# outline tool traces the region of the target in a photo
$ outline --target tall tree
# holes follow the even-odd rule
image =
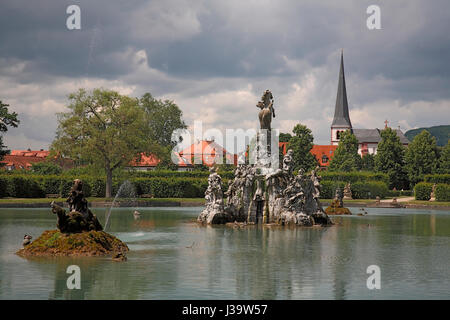
[[[355,135],[353,135],[349,130],[341,132],[340,136],[340,140],[333,157],[329,165],[328,169],[331,171],[347,171],[347,172],[361,169],[361,157],[358,153],[358,141]]]
[[[450,174],[450,139],[442,149],[440,153],[440,155],[438,163],[438,172],[444,174]]]
[[[302,168],[306,171],[313,169],[317,165],[317,161],[313,154],[309,151],[313,148],[313,142],[314,138],[310,129],[304,125],[298,123],[293,129],[293,135],[290,139],[288,148],[293,150],[293,166],[295,171]]]
[[[122,95],[114,91],[99,89],[94,89],[90,95],[83,88],[77,92],[69,95],[68,112],[58,114],[58,123],[57,135],[51,146],[52,151],[71,158],[81,160],[103,168],[106,174],[106,197],[112,197],[112,179],[113,171],[127,165],[140,154],[151,150],[153,154],[160,155],[160,146],[150,138],[151,132],[147,114],[139,104],[139,100]]]
[[[404,157],[405,153],[405,149],[401,143],[400,140],[395,131],[388,127],[380,132],[381,140],[377,148],[377,154],[375,157],[375,170],[379,172],[387,173],[389,177],[389,187],[392,188],[402,189],[408,187],[408,183],[405,168],[405,162]]]
[[[413,185],[423,180],[425,174],[431,174],[436,170],[437,162],[436,139],[427,130],[423,130],[420,134],[416,135],[406,151],[406,157],[405,157],[408,176],[411,183]]]
[[[375,167],[375,158],[373,154],[370,154],[368,153],[362,156],[361,165],[361,169],[364,170],[369,171],[373,171]]]
[[[151,138],[162,146],[176,145],[176,141],[172,141],[172,134],[175,129],[186,129],[187,127],[182,118],[182,112],[178,106],[173,101],[165,100],[164,101],[155,99],[150,93],[145,93],[140,100],[140,104],[144,109],[148,116],[147,118],[150,130],[150,134]]]
[[[0,99],[0,133],[7,132],[8,128],[8,126],[13,127],[17,127],[20,121],[19,121],[17,117],[17,113],[13,112],[9,112],[8,109],[9,105],[3,103]],[[4,136],[0,135],[0,160],[2,160],[4,156],[5,155],[9,153],[9,150],[6,150],[6,146],[4,145],[3,144],[3,137]]]

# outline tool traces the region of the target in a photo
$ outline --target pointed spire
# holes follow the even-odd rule
[[[332,127],[345,127],[352,128],[351,122],[349,116],[347,96],[346,89],[344,69],[343,54],[343,48],[341,51],[341,60],[339,78],[337,96],[336,101],[334,118],[332,123]]]

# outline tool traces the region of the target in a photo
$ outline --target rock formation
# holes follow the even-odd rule
[[[331,205],[325,209],[326,214],[331,215],[351,215],[351,211],[348,208],[344,207],[343,198],[344,197],[341,189],[338,187],[336,190],[334,199],[332,201]]]

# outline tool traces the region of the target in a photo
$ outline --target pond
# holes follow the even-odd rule
[[[14,254],[21,246],[24,234],[31,234],[35,240],[44,230],[55,229],[55,216],[47,209],[0,209],[0,299],[450,299],[450,215],[448,211],[366,208],[367,216],[357,216],[359,208],[350,208],[355,215],[333,217],[334,226],[325,228],[318,227],[306,228],[257,227],[237,228],[221,226],[205,227],[196,224],[195,219],[202,208],[137,208],[142,214],[140,220],[135,220],[133,212],[136,208],[117,208],[112,211],[110,232],[126,242],[130,249],[127,262],[114,262],[107,257],[70,258],[66,257],[25,259]],[[69,276],[66,272],[68,265],[78,265],[81,270],[81,290],[68,290],[66,283]],[[366,283],[368,277],[367,268],[370,264],[379,266],[381,273],[381,289],[368,290]],[[93,208],[94,212],[104,224],[107,209]]]

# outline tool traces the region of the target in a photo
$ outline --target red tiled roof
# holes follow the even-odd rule
[[[46,150],[39,150],[35,151],[31,150],[12,150],[10,154],[12,156],[20,156],[31,157],[44,158],[48,156],[50,152]]]
[[[141,153],[140,158],[141,159],[135,159],[131,161],[130,165],[134,167],[153,167],[157,166],[160,161],[155,155],[151,154],[147,154]]]
[[[190,166],[192,162],[192,158],[194,158],[194,165],[196,159],[201,156],[202,163],[208,166],[213,166],[215,163],[215,159],[216,155],[226,155],[227,162],[231,162],[235,165],[237,165],[237,156],[230,153],[224,148],[215,142],[206,140],[198,141],[187,148],[181,151],[179,154],[183,161],[182,162]]]
[[[334,155],[334,153],[337,147],[336,145],[313,145],[313,147],[310,152],[315,156],[319,163],[320,167],[325,167],[329,165],[330,161]]]
[[[33,163],[41,162],[45,160],[45,157],[24,156],[20,155],[5,155],[3,159],[0,163],[4,163],[6,167],[10,167],[14,166],[14,169],[30,169]]]

